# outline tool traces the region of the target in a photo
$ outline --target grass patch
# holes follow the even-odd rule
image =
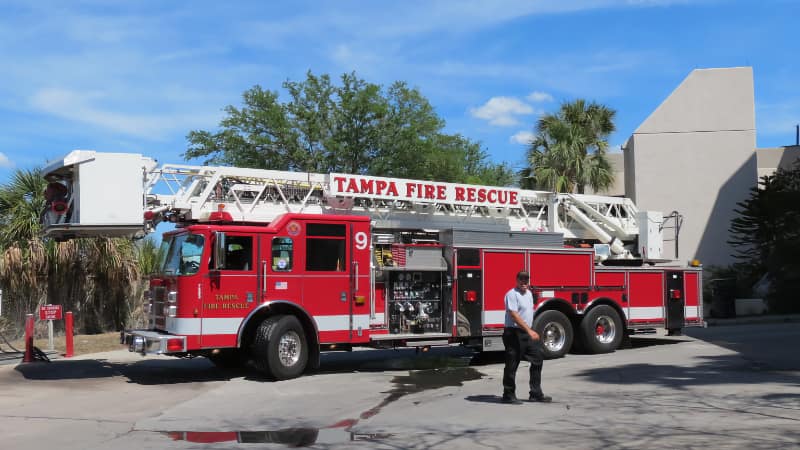
[[[117,350],[124,348],[119,342],[120,335],[118,331],[109,333],[86,335],[75,335],[73,338],[73,348],[75,356],[79,355]],[[61,335],[53,337],[54,350],[62,354],[66,352],[65,336]],[[34,345],[44,351],[49,351],[48,338],[34,338]],[[11,345],[23,352],[25,347],[24,339],[11,341]],[[0,342],[0,348],[4,351],[12,351],[4,342]]]

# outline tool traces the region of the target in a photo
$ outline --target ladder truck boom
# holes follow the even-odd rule
[[[58,240],[96,236],[143,236],[161,222],[185,224],[224,220],[253,223],[268,223],[284,213],[364,215],[370,217],[374,230],[421,229],[460,229],[480,231],[522,231],[563,233],[565,242],[606,244],[611,259],[642,259],[657,261],[662,258],[663,239],[661,212],[639,211],[630,199],[606,196],[556,193],[505,187],[473,185],[336,173],[326,174],[214,166],[162,164],[140,154],[114,153],[77,150],[51,163],[42,170],[49,183],[47,193],[48,207],[43,218],[46,234]]]

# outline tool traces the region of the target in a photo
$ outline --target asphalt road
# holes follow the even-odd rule
[[[123,351],[70,360],[0,367],[0,448],[52,449],[231,448],[281,448],[309,446],[315,448],[629,448],[634,449],[715,448],[800,448],[800,323],[690,329],[684,337],[634,337],[631,347],[608,355],[572,355],[545,363],[543,389],[556,400],[551,404],[504,405],[500,403],[502,364],[498,357],[478,358],[464,348],[435,349],[419,356],[413,351],[363,351],[324,355],[322,369],[313,375],[284,382],[267,382],[250,371],[222,371],[202,359],[141,358]],[[525,387],[527,378],[525,363],[518,374],[518,385]]]

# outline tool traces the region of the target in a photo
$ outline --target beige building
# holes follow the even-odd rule
[[[725,265],[733,262],[728,230],[737,202],[744,200],[761,176],[774,173],[777,168],[789,168],[800,156],[800,146],[756,149],[755,111],[752,67],[694,70],[633,133],[624,145],[622,154],[614,153],[609,154],[617,179],[606,195],[623,195],[632,199],[640,209],[661,211],[666,215],[677,210],[683,217],[677,258],[672,243],[665,243],[665,257],[686,261],[697,258],[706,265]],[[665,230],[665,238],[671,238],[671,230]]]
[[[762,148],[756,149],[757,165],[757,174],[759,179],[766,175],[772,175],[778,168],[785,169],[790,169],[794,163],[800,156],[800,145],[779,147],[767,148]]]
[[[755,151],[756,138],[754,96],[752,67],[694,70],[639,127],[628,140],[623,148],[625,163],[625,192],[641,209],[662,211],[667,214],[675,209],[683,215],[678,260],[698,258],[705,264],[727,264],[732,262],[732,248],[727,244],[729,227],[737,203],[747,196],[757,177]],[[676,257],[667,252],[666,257]]]

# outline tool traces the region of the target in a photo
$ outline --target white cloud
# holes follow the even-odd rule
[[[501,97],[494,97],[489,100],[483,105],[477,108],[470,108],[470,112],[473,117],[488,120],[490,125],[501,126],[513,126],[520,123],[515,116],[522,115],[529,115],[535,112],[533,108],[529,105],[516,98],[499,96]]]
[[[520,131],[510,137],[510,142],[525,145],[529,145],[534,138],[535,134],[529,131]]]
[[[674,3],[682,4],[690,0],[497,0],[490,2],[479,0],[441,0],[434,2],[422,0],[413,0],[401,2],[363,2],[351,9],[338,2],[315,4],[314,13],[288,18],[288,24],[284,21],[260,21],[264,29],[273,33],[277,30],[289,37],[305,32],[321,32],[328,34],[335,30],[354,36],[361,36],[368,40],[405,38],[416,35],[431,33],[465,33],[493,26],[524,17],[576,13],[595,10],[636,8],[664,6]]]
[[[539,91],[534,91],[525,98],[530,101],[535,103],[550,102],[554,100],[552,96],[548,93]]]
[[[80,92],[58,88],[47,88],[36,91],[30,99],[30,105],[40,111],[60,118],[82,123],[112,131],[152,140],[162,139],[168,132],[186,128],[189,124],[199,122],[207,122],[208,118],[187,116],[183,114],[161,115],[149,115],[121,112],[108,108],[100,107],[96,104],[106,99],[105,94],[98,92]]]
[[[8,156],[1,152],[0,153],[0,167],[3,168],[9,168],[14,167],[14,163],[8,158]]]

